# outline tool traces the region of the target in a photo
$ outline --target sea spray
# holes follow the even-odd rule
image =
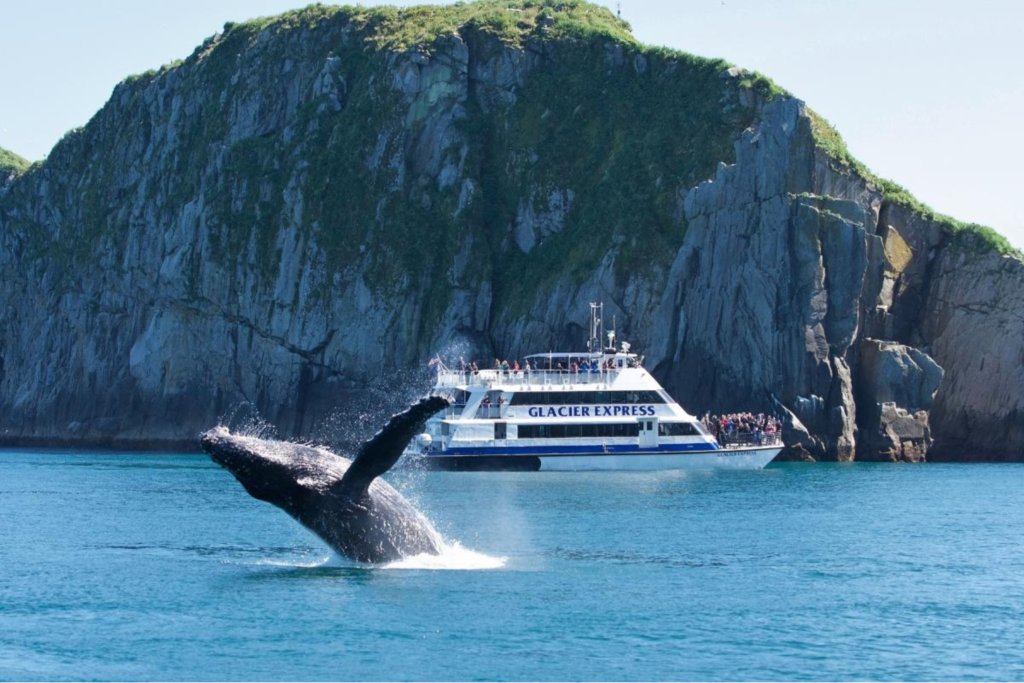
[[[256,405],[250,401],[241,401],[232,405],[224,414],[220,416],[215,426],[227,428],[231,432],[240,435],[266,439],[278,439],[277,429],[261,415]]]

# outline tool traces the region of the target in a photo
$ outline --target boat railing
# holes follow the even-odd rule
[[[450,404],[445,410],[445,419],[451,419],[456,418],[461,416],[466,406],[463,402],[458,404]]]
[[[477,410],[476,417],[478,419],[500,419],[503,417],[502,412],[504,405],[481,405]]]
[[[491,370],[467,371],[455,370],[438,370],[437,386],[442,387],[471,386],[488,386],[497,385],[517,387],[536,387],[610,384],[621,370],[621,368],[595,370],[511,370],[507,371]]]
[[[718,441],[721,446],[728,448],[734,448],[756,446],[782,445],[781,433],[777,432],[764,432],[740,431],[729,434],[722,434],[718,436]]]

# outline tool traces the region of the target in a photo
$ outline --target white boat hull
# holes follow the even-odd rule
[[[781,446],[768,448],[730,449],[702,452],[630,454],[540,456],[540,471],[584,471],[607,470],[645,471],[662,470],[750,469],[763,469],[781,450]]]
[[[739,469],[762,469],[783,449],[780,445],[760,447],[732,448],[703,451],[692,450],[684,452],[646,452],[583,454],[532,454],[522,453],[515,455],[433,455],[419,456],[416,461],[427,468],[455,471],[628,471]]]

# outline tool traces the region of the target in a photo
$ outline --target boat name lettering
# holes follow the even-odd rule
[[[528,408],[529,417],[537,418],[550,417],[585,417],[654,416],[656,413],[654,405],[597,405],[593,406],[552,406],[544,407],[538,406]]]

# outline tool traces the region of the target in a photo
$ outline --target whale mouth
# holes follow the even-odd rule
[[[227,427],[221,426],[217,426],[201,434],[200,439],[200,444],[202,448],[213,460],[219,464],[218,458],[224,451],[224,445],[231,434]]]
[[[218,426],[202,434],[200,440],[201,447],[210,457],[214,462],[237,475],[236,468],[260,459],[253,449],[246,448],[243,442],[245,438],[231,433],[226,427]]]

